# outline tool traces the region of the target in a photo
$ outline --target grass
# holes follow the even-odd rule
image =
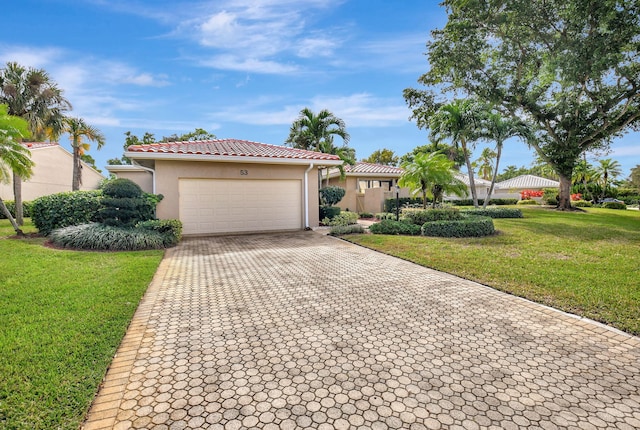
[[[524,212],[524,219],[494,219],[498,234],[483,238],[451,239],[399,236],[367,235],[343,236],[346,240],[435,269],[470,279],[509,293],[602,322],[632,334],[640,335],[640,212],[589,208],[585,213],[575,212],[568,213],[539,208],[518,207]]]
[[[78,429],[138,304],[148,285],[162,257],[162,251],[148,251],[113,253],[83,252],[51,249],[43,246],[44,238],[9,239],[13,232],[7,220],[0,220],[0,345],[0,429]],[[27,223],[25,233],[34,232],[35,228]]]

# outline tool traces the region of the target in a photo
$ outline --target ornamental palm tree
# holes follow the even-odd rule
[[[481,178],[485,180],[489,180],[492,176],[494,171],[494,165],[493,160],[497,158],[497,153],[489,148],[484,148],[479,158],[472,163],[473,166],[478,168],[478,174]]]
[[[295,120],[291,126],[289,136],[284,143],[296,148],[321,152],[321,147],[323,143],[333,143],[334,136],[338,136],[342,138],[344,145],[348,144],[350,137],[346,130],[345,122],[326,109],[320,111],[317,115],[307,107],[300,111],[299,117]]]
[[[28,149],[20,143],[20,140],[30,136],[29,125],[24,119],[7,114],[8,109],[6,105],[0,103],[0,182],[9,182],[12,171],[24,178],[31,177],[32,169],[34,164],[30,158],[31,155]],[[3,200],[0,197],[0,209],[11,223],[17,235],[24,235],[18,224],[7,208]]]
[[[499,169],[499,164],[504,143],[508,138],[519,136],[525,138],[530,136],[528,128],[523,122],[511,119],[505,119],[498,113],[491,113],[485,118],[483,129],[484,137],[495,142],[496,146],[495,159],[495,165],[493,168],[493,173],[490,187],[487,196],[484,201],[483,208],[486,208],[491,198],[495,185]]]
[[[63,97],[62,92],[43,69],[25,68],[14,62],[8,62],[6,67],[0,70],[0,102],[7,105],[9,115],[21,117],[27,121],[31,134],[35,140],[42,140],[58,136],[63,129],[63,112],[72,108],[71,104]],[[16,205],[16,219],[18,224],[22,225],[22,208],[21,185],[22,178],[16,173],[14,177],[14,197]]]
[[[83,137],[91,141],[96,141],[98,150],[102,148],[105,142],[104,135],[96,128],[87,124],[82,118],[65,118],[63,130],[68,133],[73,151],[73,165],[72,188],[73,192],[79,190],[82,180],[82,162],[81,155],[90,148],[89,144],[82,141]]]
[[[454,146],[461,148],[464,154],[469,177],[470,186],[474,207],[478,207],[478,202],[477,193],[475,188],[474,173],[470,158],[470,148],[468,147],[481,137],[481,120],[485,109],[479,103],[472,99],[457,99],[452,102],[439,108],[429,120],[429,126],[431,130],[430,137],[435,140],[450,139]]]
[[[409,188],[413,194],[421,194],[423,201],[423,209],[426,209],[427,197],[429,195],[433,197],[433,201],[432,208],[441,199],[444,193],[465,196],[467,192],[466,184],[455,177],[454,162],[442,153],[434,152],[436,153],[420,153],[415,155],[413,161],[403,163],[402,167],[404,171],[398,182],[399,186]]]
[[[603,159],[599,161],[599,166],[596,167],[596,170],[599,176],[602,183],[602,198],[606,197],[607,188],[609,183],[609,179],[614,179],[618,176],[622,174],[621,166],[620,163],[615,160],[609,159]]]
[[[326,140],[320,143],[319,152],[336,155],[344,162],[337,167],[340,173],[340,179],[343,181],[346,175],[344,166],[349,165],[353,166],[356,162],[356,158],[355,149],[344,145],[340,147],[336,147],[330,140]],[[326,169],[326,186],[329,186],[329,169]]]
[[[594,194],[589,188],[589,183],[592,183],[598,176],[598,174],[591,164],[587,162],[586,157],[577,163],[573,170],[572,183],[574,185],[581,184],[585,193],[589,193],[591,197],[587,200],[595,200]],[[587,197],[585,194],[585,199]]]

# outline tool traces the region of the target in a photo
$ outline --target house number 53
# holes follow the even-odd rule
[[[246,176],[247,174],[248,176],[248,170],[241,169],[240,171],[240,175]]]

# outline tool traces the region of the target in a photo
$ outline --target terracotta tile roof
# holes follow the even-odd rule
[[[38,149],[42,148],[59,146],[59,143],[55,142],[23,142],[22,145],[30,149]]]
[[[172,142],[147,144],[141,145],[132,145],[127,148],[127,152],[140,153],[174,154],[195,155],[212,155],[238,157],[250,157],[270,159],[326,160],[339,160],[339,156],[292,148],[284,146],[272,145],[249,141],[233,139],[217,139],[215,140]]]
[[[545,178],[540,177],[533,175],[522,175],[497,183],[496,184],[496,188],[505,189],[524,189],[531,188],[535,189],[542,188],[552,188],[559,187],[559,182]]]
[[[354,166],[346,165],[345,168],[345,172],[350,173],[382,174],[395,174],[400,175],[403,173],[403,169],[398,167],[376,164],[369,163],[363,162],[357,162]]]

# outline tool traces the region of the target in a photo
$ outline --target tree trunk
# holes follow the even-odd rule
[[[73,147],[73,168],[72,187],[72,191],[78,191],[80,187],[80,176],[81,172],[80,165],[80,151],[79,147]]]
[[[495,169],[492,176],[492,181],[487,195],[483,204],[483,209],[486,208],[491,198],[494,188],[498,173],[499,165],[501,154],[502,148],[502,144],[497,144],[497,148]]]
[[[24,225],[23,214],[22,187],[22,179],[14,170],[13,175],[13,187],[15,206],[15,217],[16,223],[20,226]]]
[[[477,195],[475,187],[474,174],[471,163],[468,151],[467,150],[466,143],[464,140],[460,142],[464,152],[466,165],[467,165],[469,180],[472,198],[474,207],[478,209],[478,202]]]
[[[3,200],[0,198],[0,209],[11,223],[15,231],[18,236],[24,236],[23,232],[18,225],[16,221],[11,214],[5,204]]]
[[[560,183],[558,201],[559,199],[558,209],[563,210],[571,210],[571,185],[572,183],[571,178],[571,174],[567,175],[559,174]]]

